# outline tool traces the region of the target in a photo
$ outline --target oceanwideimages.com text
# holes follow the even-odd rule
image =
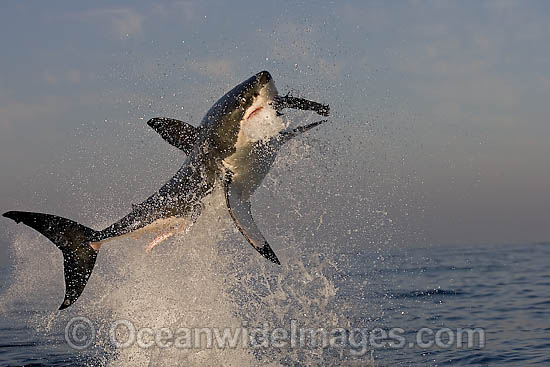
[[[258,327],[245,326],[220,328],[216,327],[162,327],[158,328],[146,327],[139,327],[129,320],[116,320],[110,325],[107,336],[110,343],[118,349],[134,347],[143,348],[209,349],[214,348],[222,349],[229,348],[282,348],[319,349],[331,348],[346,349],[354,356],[361,356],[372,350],[384,348],[392,348],[396,349],[411,348],[428,349],[432,348],[451,349],[479,349],[485,347],[485,330],[481,328],[424,328],[411,332],[399,327],[389,328],[345,328],[335,327],[330,329],[305,327],[295,320],[291,320],[287,327],[274,327],[267,322]],[[84,317],[75,317],[69,321],[65,329],[65,339],[72,348],[82,350],[92,346],[97,337],[95,324],[89,319]]]

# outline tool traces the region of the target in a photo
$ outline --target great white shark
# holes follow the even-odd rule
[[[326,121],[320,121],[292,129],[287,128],[280,117],[282,109],[291,108],[314,111],[323,116],[329,116],[329,106],[296,97],[278,95],[273,79],[269,72],[263,70],[236,86],[217,101],[209,110],[198,127],[172,118],[159,117],[150,119],[147,123],[168,142],[188,155],[183,165],[172,178],[155,193],[138,205],[133,205],[131,212],[105,229],[98,231],[68,219],[49,214],[21,211],[7,211],[3,216],[33,228],[53,242],[62,251],[64,262],[65,294],[60,310],[71,306],[82,293],[92,272],[100,246],[108,241],[123,236],[151,232],[160,234],[148,246],[147,251],[177,232],[188,228],[200,214],[202,206],[201,201],[219,184],[223,185],[228,210],[237,227],[251,245],[263,256],[276,264],[281,264],[274,252],[256,225],[251,214],[249,198],[259,186],[271,167],[281,146],[290,139]]]

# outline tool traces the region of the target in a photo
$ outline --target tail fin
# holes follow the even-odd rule
[[[68,219],[48,214],[17,211],[10,211],[3,214],[3,216],[12,219],[17,223],[21,222],[36,230],[53,242],[62,252],[64,260],[65,294],[64,300],[59,309],[61,310],[66,308],[73,304],[78,298],[82,292],[91,274],[96,260],[97,252],[88,245],[98,232]]]

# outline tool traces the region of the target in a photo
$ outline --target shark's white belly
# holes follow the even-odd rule
[[[191,226],[193,222],[191,219],[184,217],[171,217],[169,218],[163,218],[155,221],[148,225],[131,232],[119,236],[111,237],[101,241],[91,243],[92,247],[98,247],[108,242],[129,237],[137,239],[144,235],[154,233],[154,234],[166,232],[172,232],[177,233],[185,230]]]
[[[269,149],[268,142],[288,126],[277,114],[271,103],[273,98],[261,97],[246,111],[243,117],[235,147],[235,152],[223,161],[224,166],[232,172],[233,180],[241,183],[244,198],[248,198],[261,183],[266,174],[273,160],[265,158],[264,154],[269,155]],[[257,149],[260,144],[265,144],[267,149]]]

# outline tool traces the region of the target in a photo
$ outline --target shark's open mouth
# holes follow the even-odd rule
[[[236,148],[239,149],[252,143],[252,144],[260,140],[266,140],[280,133],[280,131],[287,127],[287,125],[281,117],[277,116],[276,112],[267,100],[262,100],[260,105],[253,106],[250,110],[251,111],[241,122],[241,128],[239,133],[239,137],[236,143]]]
[[[262,106],[255,108],[248,116],[247,119],[249,119],[255,115],[257,113],[264,107]]]

